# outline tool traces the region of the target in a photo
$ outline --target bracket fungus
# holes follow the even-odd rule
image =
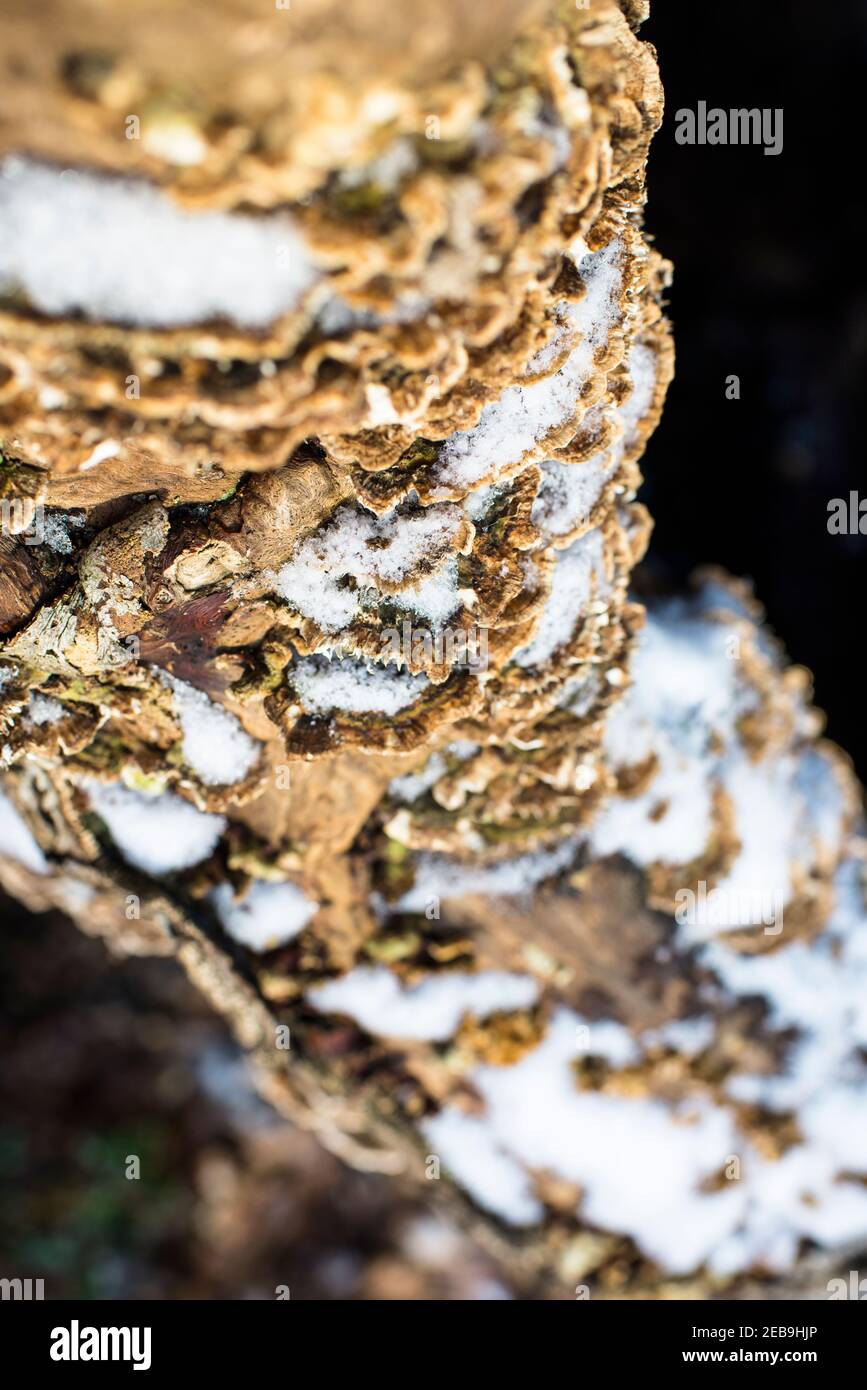
[[[647,1297],[675,1286],[708,1294],[867,1234],[867,1127],[845,1122],[867,1112],[866,928],[856,786],[845,756],[822,740],[806,674],[787,665],[747,590],[708,572],[690,597],[641,603],[631,579],[650,539],[638,461],[661,412],[674,361],[663,299],[671,269],[643,232],[646,159],[663,105],[654,51],[638,34],[646,6],[633,0],[439,3],[415,26],[416,6],[321,0],[269,16],[246,0],[124,5],[6,0],[0,66],[0,485],[21,506],[0,540],[0,883],[35,908],[58,907],[116,951],[175,956],[253,1053],[264,1094],[343,1157],[420,1177],[432,1148],[453,1180],[452,1199],[515,1279],[568,1280],[592,1247],[587,1276]],[[273,1047],[273,1026],[292,1023],[292,1058]],[[328,1046],[348,1025],[353,1045]]]

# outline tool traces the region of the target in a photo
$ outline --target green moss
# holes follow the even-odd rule
[[[430,464],[435,462],[439,455],[441,444],[422,438],[415,440],[401,456],[398,462],[399,466],[404,467],[408,470],[420,464]]]
[[[396,840],[388,838],[386,842],[385,853],[385,859],[387,864],[395,866],[404,864],[408,857],[410,852],[408,847]]]
[[[516,819],[500,825],[477,823],[476,828],[488,844],[513,843],[533,839],[549,831],[560,829],[569,824],[561,818],[540,818]]]
[[[368,941],[364,947],[365,955],[378,962],[389,964],[415,956],[422,947],[422,939],[418,932],[410,930],[399,933],[393,933]]]
[[[134,764],[126,764],[121,770],[121,781],[131,790],[146,795],[158,795],[165,791],[168,784],[168,778],[162,773],[145,773]]]

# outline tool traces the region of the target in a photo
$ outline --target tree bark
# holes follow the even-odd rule
[[[58,907],[120,954],[173,955],[250,1050],[263,1094],[349,1164],[440,1189],[520,1286],[637,1297],[750,1292],[758,1278],[815,1278],[867,1233],[866,1155],[852,1125],[867,1103],[857,990],[864,932],[857,789],[846,757],[823,740],[806,673],[788,666],[745,587],[709,571],[680,599],[649,594],[631,582],[650,535],[637,464],[661,411],[674,360],[662,301],[671,270],[642,232],[645,161],[663,107],[654,51],[638,37],[642,3],[438,5],[422,26],[412,5],[382,21],[363,0],[251,20],[237,4],[169,6],[159,28],[147,4],[94,10],[103,39],[84,34],[66,0],[52,0],[50,43],[37,46],[29,8],[11,4],[0,122],[8,239],[0,280],[4,529],[0,621],[0,883],[36,910]]]

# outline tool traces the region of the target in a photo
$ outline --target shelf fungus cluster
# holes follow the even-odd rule
[[[318,0],[270,12],[250,2],[91,4],[86,19],[66,0],[33,7],[8,0],[0,65],[0,881],[35,907],[58,906],[119,951],[175,955],[253,1049],[264,1091],[338,1153],[363,1166],[448,1178],[515,1278],[654,1292],[676,1279],[706,1290],[791,1267],[803,1251],[867,1235],[867,1145],[850,1117],[865,1110],[867,919],[863,916],[855,787],[845,759],[822,741],[805,674],[786,667],[746,590],[709,573],[690,599],[640,605],[629,584],[650,536],[637,463],[661,410],[674,359],[662,302],[669,269],[642,232],[645,163],[663,100],[653,50],[640,39],[641,0],[382,7],[371,0]]]

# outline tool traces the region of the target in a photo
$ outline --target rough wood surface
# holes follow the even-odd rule
[[[12,231],[0,256],[0,434],[4,512],[0,590],[0,882],[36,910],[58,907],[120,954],[173,955],[254,1056],[262,1094],[349,1164],[418,1185],[437,1179],[470,1228],[524,1289],[583,1287],[607,1297],[746,1295],[771,1278],[813,1279],[867,1232],[867,1156],[847,1120],[867,1112],[858,980],[865,952],[857,789],[845,756],[823,741],[806,673],[787,666],[748,590],[716,573],[699,577],[691,597],[640,602],[631,580],[650,536],[637,463],[660,414],[674,362],[663,297],[671,270],[643,233],[644,169],[663,101],[653,50],[636,33],[646,7],[607,0],[482,8],[403,6],[379,29],[362,1],[264,17],[249,4],[191,5],[90,6],[98,52],[64,0],[52,0],[51,43],[35,52],[31,13],[22,5],[4,15],[8,80],[0,84],[0,198]],[[123,249],[134,225],[147,271],[141,290]],[[288,246],[297,294],[279,279]],[[170,254],[151,261],[141,231]]]

